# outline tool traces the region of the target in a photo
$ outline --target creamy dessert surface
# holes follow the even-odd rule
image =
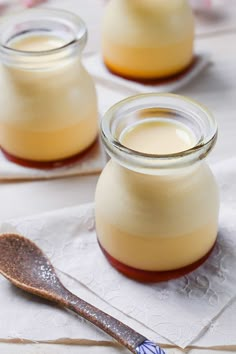
[[[114,161],[110,161],[103,171],[98,183],[96,193],[96,224],[99,241],[108,253],[121,262],[132,267],[145,270],[171,270],[186,266],[202,258],[213,247],[217,235],[218,213],[219,205],[217,187],[210,169],[204,162],[200,162],[190,167],[178,169],[158,175],[149,175],[136,172],[123,167]],[[194,137],[188,129],[179,124],[155,120],[151,123],[145,121],[128,128],[121,136],[122,143],[128,147],[144,152],[166,153],[179,151],[190,148],[194,145]]]
[[[35,34],[36,35],[26,36],[16,37],[15,39],[11,40],[9,44],[8,45],[9,47],[17,50],[29,52],[42,52],[55,49],[62,47],[68,43],[64,40],[55,36],[51,35]]]
[[[0,86],[4,88],[4,93],[0,98],[0,104],[5,107],[0,117],[0,145],[9,153],[17,157],[33,160],[44,161],[56,160],[74,155],[86,149],[95,140],[98,130],[96,93],[92,80],[80,63],[79,57],[62,58],[60,53],[54,55],[55,62],[48,66],[49,57],[45,55],[40,56],[40,52],[43,52],[62,47],[66,43],[59,38],[43,35],[34,35],[17,39],[8,45],[15,49],[27,52],[39,52],[39,56],[35,62],[35,67],[24,68],[11,65],[1,64],[0,69]],[[41,69],[36,68],[40,62]],[[46,68],[42,67],[44,63]]]
[[[141,152],[151,154],[170,154],[179,152],[187,150],[194,146],[196,142],[193,134],[190,129],[186,128],[183,124],[177,122],[173,122],[173,120],[157,118],[156,119],[150,118],[151,119],[146,119],[132,125],[124,130],[121,135],[120,140],[122,144],[131,149]]]

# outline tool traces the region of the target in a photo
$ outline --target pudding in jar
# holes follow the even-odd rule
[[[102,52],[104,61],[107,67],[113,72],[118,75],[132,79],[139,80],[164,78],[175,75],[184,70],[190,65],[193,59],[194,25],[194,17],[190,6],[187,0],[110,0],[105,11],[103,22],[102,39]]]
[[[3,89],[0,99],[1,106],[5,108],[0,112],[0,145],[6,155],[20,163],[25,162],[37,166],[38,162],[43,165],[52,162],[58,166],[58,161],[64,161],[78,155],[90,147],[96,139],[98,132],[98,118],[96,94],[94,84],[91,78],[84,68],[80,60],[80,55],[86,41],[86,29],[84,23],[78,18],[72,14],[57,10],[32,10],[14,16],[7,22],[2,23],[0,62],[0,84]]]
[[[214,246],[217,237],[219,204],[217,187],[210,168],[202,159],[212,149],[216,136],[216,127],[213,118],[202,107],[191,101],[176,95],[159,95],[151,94],[137,96],[124,101],[112,108],[105,116],[102,123],[102,135],[107,151],[111,157],[98,182],[95,201],[96,207],[96,226],[99,244],[112,265],[127,276],[143,281],[157,281],[170,279],[185,274],[198,266],[207,258]],[[201,117],[195,121],[194,108]]]

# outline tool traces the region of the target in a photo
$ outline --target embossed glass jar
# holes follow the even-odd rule
[[[103,20],[102,39],[102,49],[104,62],[111,71],[119,75],[133,79],[156,79],[173,75],[178,73],[187,68],[191,63],[193,56],[194,28],[194,17],[190,6],[187,0],[110,0],[106,8]]]
[[[49,10],[33,9],[8,17],[0,23],[0,85],[1,89],[0,104],[2,108],[0,114],[0,145],[8,157],[20,163],[42,165],[56,161],[63,161],[84,151],[96,140],[98,129],[96,92],[93,81],[81,63],[81,54],[87,39],[87,31],[84,22],[78,17],[68,12],[60,10]]]
[[[132,97],[120,102],[111,108],[104,116],[101,125],[103,142],[107,151],[111,158],[100,176],[97,186],[95,199],[96,211],[96,225],[98,240],[103,251],[113,266],[128,276],[143,281],[154,281],[170,279],[184,274],[198,267],[209,255],[214,246],[217,237],[219,205],[218,194],[218,189],[213,175],[205,160],[215,143],[217,136],[217,127],[214,119],[208,110],[194,101],[177,95],[167,94],[145,94]],[[195,143],[193,147],[182,152],[159,155],[143,153],[130,149],[123,145],[120,138],[125,129],[139,121],[147,119],[151,120],[158,117],[183,124],[194,135]]]

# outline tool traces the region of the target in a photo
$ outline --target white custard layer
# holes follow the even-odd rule
[[[204,162],[200,162],[194,166],[186,168],[179,168],[174,172],[163,174],[158,176],[141,174],[122,167],[114,161],[110,161],[103,171],[98,183],[96,193],[96,224],[99,241],[108,253],[116,259],[125,264],[138,269],[156,271],[171,270],[180,268],[191,264],[197,261],[207,254],[214,244],[217,236],[219,203],[216,183],[210,169]],[[150,153],[150,147],[152,152],[159,153],[177,152],[183,148],[189,148],[194,144],[191,135],[186,138],[187,130],[183,129],[181,134],[179,125],[167,123],[163,130],[163,122],[154,122],[155,127],[150,128],[147,123],[143,123],[143,131],[141,132],[142,124],[127,130],[123,135],[122,142],[133,149],[137,146],[136,150]],[[160,140],[156,131],[160,128],[161,132]]]
[[[192,132],[183,124],[179,122],[174,122],[173,120],[165,118],[147,118],[136,123],[126,128],[122,133],[119,139],[123,145],[133,150],[149,154],[159,154],[157,155],[175,153],[187,150],[194,146],[196,142],[195,138]]]
[[[95,140],[98,130],[96,93],[92,80],[81,64],[79,57],[61,59],[61,54],[58,54],[58,60],[48,68],[38,70],[36,61],[34,70],[15,66],[0,65],[0,87],[4,88],[0,97],[0,105],[5,108],[0,114],[0,145],[9,153],[17,157],[38,161],[47,161],[65,158],[83,151]],[[46,51],[64,46],[64,42],[58,38],[43,35],[39,36],[23,37],[15,40],[11,45],[15,49],[31,52]],[[38,56],[39,64],[47,66],[48,56]]]

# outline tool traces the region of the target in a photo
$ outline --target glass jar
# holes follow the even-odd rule
[[[194,25],[194,17],[190,6],[187,0],[110,0],[105,11],[103,20],[102,41],[102,48],[104,61],[107,67],[113,72],[121,76],[133,79],[158,79],[176,74],[187,68],[191,64],[193,57]]]
[[[104,253],[113,266],[126,275],[132,278],[143,281],[155,281],[166,280],[184,275],[199,266],[209,255],[214,246],[217,237],[219,205],[217,185],[210,169],[204,160],[214,145],[217,137],[217,127],[214,119],[207,109],[187,98],[171,94],[146,94],[135,96],[122,101],[111,108],[104,116],[102,122],[102,138],[107,152],[111,158],[101,174],[97,185],[95,201],[97,234],[99,243]],[[121,139],[123,132],[138,122],[146,120],[152,121],[160,117],[165,121],[182,124],[194,137],[195,144],[190,148],[184,151],[159,155],[155,154],[138,152],[123,145]]]
[[[98,131],[98,121],[97,102],[94,84],[91,78],[84,68],[81,62],[81,54],[87,39],[87,31],[84,22],[78,17],[68,12],[60,10],[49,10],[33,9],[8,17],[0,23],[0,85],[1,89],[0,104],[2,108],[0,114],[0,144],[7,157],[19,163],[40,166],[55,166],[70,160],[91,146],[96,139]]]

